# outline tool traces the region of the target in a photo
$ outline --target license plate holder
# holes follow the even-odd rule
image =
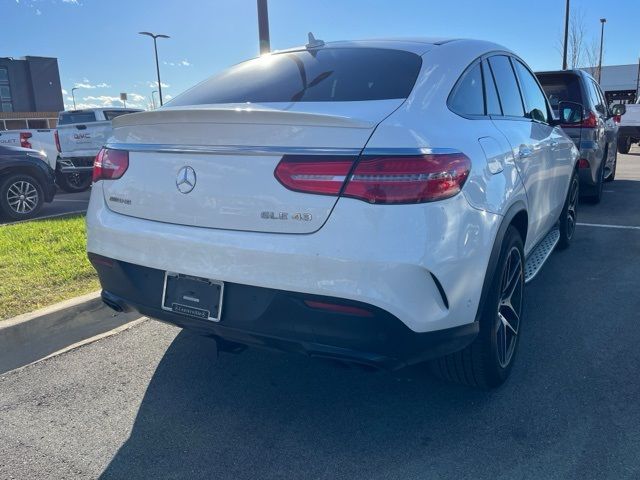
[[[165,272],[161,309],[180,315],[210,321],[219,322],[222,306],[224,283],[220,281],[171,272]]]

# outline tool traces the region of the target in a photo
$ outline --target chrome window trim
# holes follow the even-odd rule
[[[375,155],[379,156],[392,155],[406,156],[415,155],[445,154],[456,154],[461,153],[459,150],[450,148],[434,148],[422,147],[420,148],[365,148],[362,154],[368,156]]]

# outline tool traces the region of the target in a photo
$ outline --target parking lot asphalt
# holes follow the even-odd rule
[[[240,355],[221,354],[217,359],[214,342],[154,321],[28,367],[0,376],[0,478],[100,478],[369,479],[563,479],[640,478],[640,379],[640,335],[638,281],[640,269],[640,229],[593,226],[600,225],[640,226],[640,148],[619,159],[618,179],[605,187],[605,196],[600,206],[581,204],[575,241],[569,250],[555,253],[526,291],[526,308],[519,354],[510,380],[498,390],[486,392],[440,382],[419,366],[392,373],[363,371],[297,356],[250,350]]]
[[[35,218],[43,218],[77,212],[86,212],[88,206],[90,194],[90,188],[89,190],[77,193],[68,193],[58,190],[52,203],[45,203],[41,210]],[[0,224],[11,223],[0,217]]]

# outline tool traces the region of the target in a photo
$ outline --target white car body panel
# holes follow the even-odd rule
[[[20,134],[24,132],[30,133],[31,137],[28,139],[32,149],[37,151],[46,157],[47,162],[55,171],[58,152],[55,142],[55,129],[23,129],[17,130],[0,131],[0,145],[21,147]]]
[[[356,300],[388,310],[414,332],[430,332],[475,322],[490,255],[504,215],[515,205],[530,214],[525,250],[527,254],[558,220],[577,156],[570,139],[558,130],[546,134],[535,159],[541,167],[517,160],[520,144],[512,145],[514,136],[490,119],[468,120],[447,109],[448,95],[466,67],[478,57],[491,52],[507,52],[503,47],[488,42],[458,41],[436,46],[426,41],[380,41],[372,42],[336,42],[336,47],[357,45],[404,49],[424,55],[421,72],[408,99],[378,110],[360,101],[360,110],[330,102],[324,105],[294,104],[287,108],[277,104],[255,106],[256,111],[239,111],[233,122],[223,106],[207,112],[208,106],[173,113],[169,107],[116,120],[114,134],[107,144],[115,148],[135,144],[169,144],[177,149],[188,145],[251,146],[364,149],[364,153],[384,150],[435,151],[452,148],[471,158],[471,171],[461,193],[446,200],[410,205],[371,205],[359,200],[296,193],[285,189],[272,177],[279,155],[232,155],[158,154],[155,169],[152,154],[131,152],[129,170],[119,181],[99,181],[93,188],[87,219],[89,252],[139,265],[235,283]],[[261,204],[268,209],[300,207],[319,216],[307,226],[261,224],[257,215]],[[189,163],[200,172],[210,190],[183,202],[174,185],[179,168]],[[439,280],[448,298],[450,308],[446,308],[431,275]],[[258,173],[252,181],[247,171],[250,166]],[[209,115],[217,115],[220,121],[211,123]],[[531,130],[532,121],[520,122]],[[129,206],[117,198],[132,200]]]
[[[627,104],[625,114],[621,116],[619,127],[631,126],[640,127],[640,104]]]

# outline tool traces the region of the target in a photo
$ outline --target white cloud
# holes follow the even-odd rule
[[[61,89],[63,95],[67,95],[68,94],[67,90],[63,88],[62,91]]]
[[[99,88],[109,88],[112,86],[104,82],[96,84],[91,84],[89,80],[87,78],[83,78],[82,82],[75,83],[74,86],[76,88],[92,89]]]
[[[37,8],[36,9],[36,15],[38,15],[38,16],[42,14],[41,10]]]
[[[169,100],[173,98],[173,96],[169,94],[167,95],[165,95],[165,100]]]
[[[183,60],[177,62],[173,62],[163,61],[163,65],[165,65],[175,67],[187,67],[192,66],[191,61],[190,63],[187,59],[183,59]]]
[[[158,86],[158,82],[156,81],[148,81],[147,84],[149,88],[157,88]],[[169,88],[170,86],[170,85],[163,82],[161,82],[162,89],[163,88]]]
[[[79,1],[77,0],[62,0],[63,3],[78,5],[79,5]]]

